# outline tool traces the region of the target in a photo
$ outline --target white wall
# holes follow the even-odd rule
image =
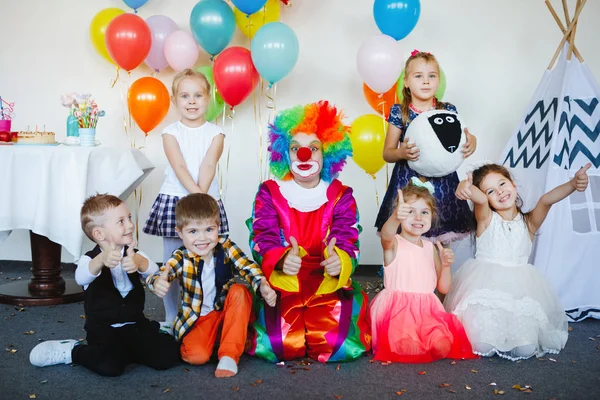
[[[461,170],[471,163],[487,159],[496,160],[520,120],[529,101],[562,36],[542,0],[528,1],[421,0],[422,6],[420,21],[410,35],[401,41],[406,57],[415,48],[436,54],[447,77],[447,90],[444,99],[454,103],[474,134],[478,136],[478,150]],[[99,122],[97,136],[105,146],[129,146],[132,133],[124,130],[124,111],[125,85],[152,72],[143,64],[113,88],[109,85],[115,74],[115,69],[96,53],[89,39],[88,30],[92,16],[105,7],[127,8],[121,0],[65,1],[22,0],[18,1],[1,1],[0,24],[3,34],[3,45],[0,54],[0,96],[16,103],[16,117],[13,122],[13,131],[37,125],[56,132],[58,140],[64,139],[67,111],[59,104],[60,93],[73,91],[91,92],[108,115]],[[359,115],[373,112],[363,97],[362,84],[355,65],[356,52],[362,41],[369,36],[379,33],[372,15],[373,0],[292,0],[294,6],[282,9],[282,21],[294,30],[300,42],[299,60],[292,73],[277,85],[276,109],[326,98],[344,109],[348,124]],[[248,233],[243,221],[249,217],[260,174],[257,154],[259,132],[265,133],[268,111],[264,106],[267,99],[259,91],[236,109],[234,122],[224,122],[231,162],[224,166],[225,205],[230,219],[232,238],[246,250]],[[364,230],[361,236],[362,264],[380,264],[380,248],[373,225],[377,213],[376,190],[381,201],[385,192],[386,176],[385,168],[380,171],[375,182],[350,160],[341,177],[342,182],[354,188]],[[172,106],[168,116],[144,141],[139,129],[135,127],[136,142],[157,168],[143,184],[143,200],[140,208],[139,225],[143,224],[161,183],[166,162],[159,137],[160,127],[177,119],[175,110]],[[596,77],[600,78],[600,54],[597,43],[600,31],[596,18],[600,15],[600,1],[588,1],[577,29],[577,46]],[[184,29],[189,30],[189,16],[196,0],[151,0],[138,11],[141,17],[162,14],[172,18]],[[15,231],[0,247],[0,259],[29,260],[31,256],[27,231]],[[158,262],[162,256],[162,239],[141,234],[139,246]],[[238,31],[231,45],[250,46],[249,40]],[[168,68],[157,76],[169,87],[174,72]],[[259,124],[253,107],[259,100],[263,106],[260,110],[263,126]],[[208,55],[202,53],[197,65],[209,64]],[[63,250],[63,262],[72,261],[72,257]],[[562,16],[560,1],[552,0],[554,5]]]

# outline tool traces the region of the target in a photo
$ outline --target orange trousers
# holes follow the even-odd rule
[[[199,318],[189,332],[184,336],[180,350],[182,359],[189,364],[200,365],[208,362],[212,354],[219,330],[221,330],[221,339],[217,357],[230,356],[237,364],[244,350],[246,342],[248,327],[252,305],[252,297],[246,286],[239,284],[233,284],[229,290],[222,311],[213,310],[208,314]]]

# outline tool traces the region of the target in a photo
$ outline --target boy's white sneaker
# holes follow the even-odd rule
[[[160,328],[159,327],[160,332],[168,334],[172,336],[173,336],[173,332],[172,325],[169,323],[165,321],[161,322],[159,322]]]
[[[72,361],[71,352],[78,340],[52,340],[43,342],[34,347],[30,354],[30,363],[35,366],[41,367],[59,364],[70,364]]]

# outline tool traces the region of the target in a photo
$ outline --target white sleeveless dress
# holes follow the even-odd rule
[[[547,353],[557,353],[564,347],[568,337],[568,326],[566,314],[557,297],[545,278],[528,261],[532,246],[529,233],[523,217],[520,212],[514,220],[505,221],[497,213],[493,212],[490,224],[484,233],[476,240],[477,248],[475,259],[468,260],[453,276],[452,286],[444,302],[446,310],[456,315],[462,323],[473,346],[474,353],[484,356],[498,355],[514,361],[534,355],[540,357]],[[523,354],[523,348],[532,349],[528,354]]]

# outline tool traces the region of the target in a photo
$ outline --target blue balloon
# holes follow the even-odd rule
[[[293,30],[288,26],[280,22],[273,22],[264,25],[259,29],[253,38],[251,44],[251,52],[252,60],[257,70],[261,76],[271,84],[276,83],[288,74],[292,70],[298,59],[299,47],[298,40]]]
[[[420,14],[420,0],[375,0],[373,8],[374,19],[378,27],[382,33],[392,37],[397,40],[402,39],[408,35],[417,24]]]
[[[244,13],[248,15],[255,13],[261,9],[265,5],[267,0],[232,0],[233,5],[239,10]]]
[[[137,14],[137,9],[141,7],[146,4],[148,0],[123,0],[126,5],[134,9]]]
[[[236,25],[234,13],[229,5],[224,0],[201,0],[193,8],[190,18],[190,28],[196,42],[209,54],[214,56],[222,51],[231,41],[235,31]]]

